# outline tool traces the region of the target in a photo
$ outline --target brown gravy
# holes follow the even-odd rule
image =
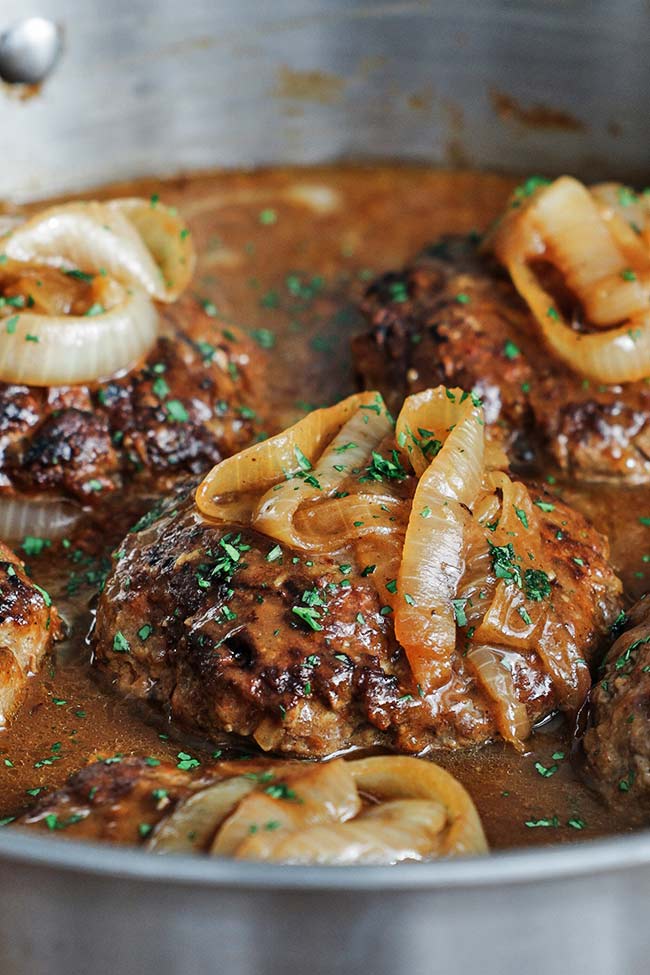
[[[361,324],[354,303],[375,273],[398,267],[438,234],[484,228],[503,206],[513,181],[480,173],[454,173],[393,167],[286,169],[254,173],[219,173],[162,181],[147,180],[103,189],[94,195],[153,195],[182,210],[192,229],[200,261],[192,287],[197,295],[214,303],[221,317],[247,328],[272,355],[267,391],[273,410],[269,433],[296,420],[306,409],[329,402],[354,390],[348,339]],[[64,545],[56,544],[26,561],[38,582],[47,587],[70,625],[70,638],[57,647],[56,656],[31,683],[27,700],[12,726],[0,734],[0,816],[14,816],[28,806],[37,790],[52,790],[92,757],[137,754],[174,759],[183,750],[207,763],[216,747],[180,738],[172,728],[158,725],[96,683],[89,666],[90,648],[85,638],[92,620],[92,599],[108,556],[138,514],[136,500],[132,512],[108,512],[101,528],[83,528]],[[500,743],[475,751],[433,756],[462,780],[474,797],[493,848],[568,841],[628,830],[633,826],[602,807],[587,790],[572,761],[570,730],[559,720],[536,732],[525,756]],[[650,529],[640,524],[639,515],[650,515],[650,498],[646,488],[578,487],[557,482],[553,487],[609,534],[614,562],[631,600],[643,592],[650,577]]]

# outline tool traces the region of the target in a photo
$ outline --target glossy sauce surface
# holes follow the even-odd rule
[[[396,167],[349,168],[344,167],[198,176],[109,187],[94,195],[153,195],[181,209],[193,232],[199,263],[191,290],[215,308],[215,329],[233,322],[249,331],[271,357],[266,394],[272,406],[267,433],[281,429],[315,406],[329,403],[354,389],[348,339],[363,325],[354,304],[375,274],[401,265],[441,233],[483,230],[502,207],[513,183],[497,176]],[[109,564],[110,553],[144,508],[143,499],[132,498],[128,505],[118,502],[99,524],[81,527],[76,536],[29,556],[19,549],[36,580],[49,591],[70,626],[70,637],[56,648],[55,657],[30,684],[28,698],[10,729],[0,732],[0,817],[17,815],[31,803],[35,794],[61,786],[69,774],[93,758],[135,754],[175,759],[183,751],[207,764],[218,747],[182,738],[117,697],[93,678],[87,634],[91,625],[94,593]],[[578,764],[572,760],[571,732],[557,719],[535,733],[524,756],[502,743],[479,750],[431,755],[466,784],[478,806],[492,848],[576,840],[624,830],[633,826],[600,806],[580,778]],[[639,522],[639,516],[650,516],[650,495],[647,488],[578,487],[551,480],[552,488],[590,517],[610,538],[614,563],[630,600],[645,591],[650,565],[650,529]],[[235,758],[251,752],[224,742],[222,752]]]

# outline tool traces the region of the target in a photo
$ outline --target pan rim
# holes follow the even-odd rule
[[[493,853],[489,856],[418,864],[349,867],[297,866],[236,861],[198,856],[160,856],[142,850],[74,840],[27,835],[16,830],[8,830],[0,836],[0,864],[26,867],[136,882],[175,884],[219,889],[341,891],[357,892],[414,891],[530,884],[615,873],[650,865],[650,829],[610,838],[546,846],[532,850],[523,848]]]

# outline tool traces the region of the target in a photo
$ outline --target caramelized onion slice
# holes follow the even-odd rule
[[[183,853],[205,848],[222,822],[244,798],[256,788],[256,783],[250,779],[239,776],[215,784],[199,791],[182,802],[166,819],[162,820],[149,839],[147,845],[149,849],[159,853]]]
[[[350,864],[355,863],[394,863],[405,859],[418,860],[486,853],[487,846],[478,814],[468,793],[448,772],[424,759],[381,757],[349,762],[341,759],[318,763],[285,763],[260,772],[236,776],[202,788],[184,800],[156,827],[146,846],[159,853],[179,853],[208,848],[214,855],[290,863]],[[362,804],[362,794],[372,802]]]
[[[318,546],[319,540],[310,541],[295,528],[294,519],[299,507],[309,501],[328,498],[338,490],[345,479],[357,471],[363,471],[371,459],[373,452],[393,429],[392,421],[383,401],[380,399],[370,404],[361,404],[353,415],[345,422],[308,473],[305,479],[290,479],[276,485],[263,495],[253,515],[252,522],[257,529],[280,542],[296,548],[309,549]],[[364,409],[368,405],[373,409]]]
[[[512,674],[506,663],[508,653],[497,648],[485,645],[470,645],[466,655],[468,663],[493,703],[498,730],[504,739],[511,742],[519,751],[523,750],[523,743],[530,733],[531,726],[525,705],[518,698]]]
[[[127,286],[135,286],[160,301],[174,301],[188,284],[193,272],[195,260],[191,239],[181,219],[167,208],[141,199],[123,199],[102,203],[93,201],[62,204],[46,209],[11,231],[2,241],[2,251],[12,260],[81,271],[93,275],[103,273]]]
[[[265,860],[264,851],[269,850],[285,835],[313,825],[351,819],[359,812],[361,804],[349,764],[340,759],[320,764],[297,766],[294,772],[288,771],[280,778],[274,774],[269,780],[264,792],[256,791],[242,802],[222,826],[212,846],[212,853],[227,856],[236,855],[252,836],[258,837],[255,844],[256,856]]]
[[[385,407],[378,393],[370,392],[351,396],[331,407],[314,411],[283,432],[251,447],[217,464],[205,477],[196,492],[196,504],[201,514],[216,521],[249,523],[257,506],[259,497],[287,479],[294,480],[297,475],[309,476],[323,452],[350,419],[365,407],[369,418],[385,415]],[[302,489],[296,483],[297,493]]]
[[[562,177],[552,184],[537,191],[524,206],[511,207],[488,240],[487,245],[507,268],[517,289],[529,306],[551,350],[577,373],[598,382],[611,384],[638,380],[650,375],[650,250],[632,237],[634,232],[622,216],[622,208],[612,206],[611,191],[601,189],[593,194],[575,179]],[[566,288],[580,300],[589,323],[600,331],[589,333],[576,331],[558,307],[553,296],[541,283],[532,265],[538,260],[550,262],[562,274]]]
[[[547,343],[557,356],[578,373],[596,382],[607,384],[637,381],[650,376],[650,311],[632,316],[624,325],[601,332],[588,334],[574,331],[569,323],[555,307],[552,297],[543,289],[528,266],[512,264],[509,269],[516,288],[527,302],[539,324]]]
[[[372,807],[353,821],[314,826],[277,837],[269,843],[257,833],[242,844],[237,851],[237,858],[282,862],[289,864],[314,864],[336,866],[363,864],[394,864],[404,860],[417,861],[429,859],[438,854],[439,839],[446,825],[445,809],[438,802],[419,799],[389,801]]]
[[[31,535],[54,540],[65,537],[77,523],[83,514],[82,509],[73,503],[66,500],[43,499],[26,497],[0,497],[0,538],[10,542],[21,540],[27,535]]]
[[[150,300],[142,290],[133,288],[128,291],[115,284],[113,295],[118,288],[122,300],[100,313],[92,316],[51,316],[22,312],[0,322],[0,379],[5,382],[38,386],[70,385],[93,381],[110,376],[135,363],[148,352],[155,341],[158,329],[158,315]]]
[[[463,552],[466,527],[470,517],[467,511],[474,504],[481,485],[484,462],[484,428],[481,408],[463,390],[439,388],[407,398],[397,422],[398,442],[412,448],[409,454],[412,463],[421,469],[426,460],[413,500],[403,550],[394,618],[397,638],[404,649],[421,692],[427,695],[450,679],[456,639],[456,627],[453,602],[464,568]],[[436,454],[423,443],[437,440]]]
[[[469,794],[455,778],[438,765],[426,760],[409,757],[373,757],[348,763],[358,789],[382,800],[422,799],[441,805],[445,811],[445,827],[438,841],[437,849],[440,856],[459,856],[486,853],[488,848],[479,815]]]

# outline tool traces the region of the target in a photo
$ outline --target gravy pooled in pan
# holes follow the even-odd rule
[[[409,750],[431,746],[427,760],[401,759],[434,772],[442,764],[472,796],[491,848],[592,837],[637,826],[643,812],[634,801],[612,808],[600,798],[574,744],[574,716],[599,660],[615,637],[606,631],[620,616],[618,575],[624,583],[624,607],[645,591],[650,548],[650,511],[644,491],[623,482],[645,477],[642,444],[642,384],[621,379],[621,454],[616,458],[611,435],[614,395],[590,381],[591,411],[607,407],[586,435],[553,434],[543,416],[508,407],[509,390],[530,381],[515,370],[532,371],[539,400],[552,390],[552,375],[569,375],[565,365],[543,366],[524,341],[512,338],[494,368],[488,341],[478,340],[473,361],[467,315],[476,295],[476,320],[513,322],[527,334],[542,327],[506,275],[528,252],[497,247],[470,258],[482,282],[466,301],[475,279],[456,284],[455,246],[428,259],[446,262],[435,285],[444,291],[440,307],[427,291],[405,330],[414,349],[428,341],[419,322],[457,324],[459,345],[417,388],[442,385],[484,397],[488,439],[494,439],[495,402],[503,394],[504,443],[531,466],[538,486],[508,474],[491,446],[480,469],[486,510],[461,496],[455,518],[480,545],[490,591],[477,610],[458,578],[447,580],[445,625],[431,638],[406,579],[403,555],[409,511],[426,471],[411,470],[399,432],[375,446],[388,470],[404,469],[406,476],[354,488],[388,492],[401,533],[395,553],[365,559],[357,549],[373,537],[346,537],[340,552],[310,556],[267,534],[270,526],[212,517],[200,520],[191,497],[197,482],[220,458],[355,391],[349,340],[366,328],[359,309],[368,284],[445,235],[483,231],[507,206],[512,184],[492,176],[377,167],[217,175],[113,188],[95,196],[145,198],[145,239],[160,207],[176,207],[186,222],[198,256],[197,271],[177,301],[165,301],[142,289],[157,314],[157,344],[116,378],[98,383],[74,378],[63,388],[25,376],[5,379],[24,388],[30,407],[15,416],[8,396],[6,422],[20,425],[15,437],[6,434],[3,469],[8,496],[74,504],[75,525],[57,516],[59,539],[48,537],[49,515],[19,509],[9,540],[66,619],[68,633],[28,685],[25,702],[1,738],[0,810],[7,824],[37,803],[20,823],[60,835],[117,838],[111,817],[119,791],[121,841],[150,845],[193,810],[184,801],[197,792],[197,814],[245,779],[262,811],[273,800],[293,826],[305,827],[291,794],[306,767],[287,758],[264,757],[255,744],[223,733],[229,725],[272,751],[321,755],[351,744]],[[313,822],[306,831],[324,829],[341,862],[360,861],[345,853],[357,828],[377,838],[400,801],[424,802],[397,826],[438,822],[444,836],[445,802],[426,793],[396,795],[394,782],[414,782],[402,771],[385,790],[363,787],[360,811],[342,823]],[[54,294],[66,284],[69,305],[47,311],[91,323],[126,302],[119,279],[105,296],[102,267],[77,264],[45,268]],[[222,822],[210,812],[203,850],[212,849],[229,822],[262,829],[256,853],[292,860],[299,835],[273,837],[277,815],[258,822],[241,804]],[[229,587],[210,572],[198,586],[189,534],[197,528],[206,547],[235,551],[249,563]],[[504,590],[518,630],[530,629],[519,648],[485,639],[483,605]],[[534,284],[547,290],[564,317],[577,292],[568,263],[539,268]],[[85,414],[74,438],[65,425],[49,458],[47,435],[30,454],[31,436],[68,412]],[[414,375],[394,370],[384,382],[380,357],[376,379],[399,410]],[[384,831],[380,859],[440,856],[441,846],[388,845]],[[37,300],[22,278],[6,277],[6,298],[24,300],[24,307],[4,306],[7,321]],[[113,448],[82,457],[90,420],[109,430]],[[518,491],[514,522],[492,532],[489,504],[501,509],[510,489]],[[102,668],[137,695],[116,694],[89,666],[92,643]],[[317,450],[297,477],[281,482],[307,489],[323,452]],[[437,660],[418,652],[417,630],[448,651]],[[548,624],[550,610],[562,639],[540,644],[531,632]],[[613,328],[592,306],[577,331]],[[567,483],[567,470],[614,480],[615,484]],[[453,439],[453,430],[417,431],[419,444]],[[268,668],[274,613],[285,641]],[[254,616],[263,583],[272,593],[259,631]],[[100,602],[97,634],[85,640],[108,571],[113,573]],[[411,284],[391,291],[392,305],[409,307]],[[143,492],[164,498],[143,521]],[[537,184],[527,183],[514,200],[539,201]],[[622,269],[644,274],[638,247]],[[139,599],[128,595],[138,573],[148,584]],[[333,641],[346,641],[346,666],[331,653]],[[529,553],[520,547],[526,530],[521,511],[536,542]],[[522,205],[521,235],[538,215]],[[582,378],[558,383],[558,390],[585,389]],[[198,475],[188,487],[173,487],[177,474]],[[358,615],[371,622],[361,651]],[[230,613],[246,620],[243,646]],[[166,630],[184,647],[175,662]],[[188,581],[174,592],[174,564]],[[450,672],[457,699],[441,691]],[[85,491],[83,484],[104,478],[106,488]],[[225,638],[216,659],[204,648]],[[141,709],[134,697],[151,697],[154,708]],[[635,431],[628,435],[627,409],[635,411]],[[124,563],[123,551],[134,561],[132,581]],[[207,638],[189,652],[187,638]],[[177,663],[185,681],[172,686]],[[146,568],[155,550],[159,572]],[[266,559],[277,545],[282,562]],[[331,582],[337,594],[318,595]]]

